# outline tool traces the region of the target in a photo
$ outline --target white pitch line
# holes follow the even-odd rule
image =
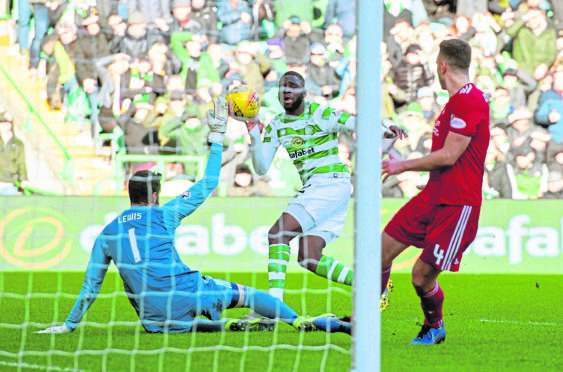
[[[563,327],[563,323],[547,322],[537,322],[531,321],[525,322],[513,320],[506,320],[484,319],[480,319],[478,320],[482,322],[501,323],[515,324],[524,325],[529,325],[550,326],[558,326]]]
[[[0,366],[4,366],[21,368],[25,368],[43,370],[66,371],[73,371],[84,372],[86,371],[67,367],[66,368],[62,368],[57,366],[49,366],[39,365],[24,363],[8,362],[4,361],[0,361]]]

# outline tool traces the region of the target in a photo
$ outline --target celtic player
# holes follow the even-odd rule
[[[354,276],[353,270],[337,260],[322,253],[326,244],[338,238],[345,223],[351,192],[350,171],[340,160],[338,153],[338,133],[355,131],[355,118],[348,114],[305,101],[304,78],[299,74],[290,70],[279,79],[279,99],[286,112],[275,117],[265,129],[264,140],[261,139],[262,124],[258,121],[248,121],[247,125],[251,138],[251,151],[253,164],[256,172],[260,175],[267,173],[279,145],[284,146],[301,176],[303,187],[289,202],[287,207],[280,217],[269,230],[269,261],[268,265],[270,294],[283,301],[285,276],[290,257],[289,241],[300,235],[298,261],[300,265],[312,272],[335,282],[352,285]],[[407,134],[396,126],[386,128],[385,136],[389,138],[397,136],[401,138]]]
[[[137,313],[146,332],[185,332],[189,331],[210,332],[221,331],[272,330],[276,322],[262,320],[220,319],[222,311],[229,308],[247,307],[266,317],[278,319],[302,331],[316,330],[314,321],[319,319],[333,327],[327,331],[350,333],[350,324],[330,316],[310,319],[299,317],[296,312],[274,297],[250,287],[202,275],[199,271],[192,270],[182,262],[174,246],[175,231],[183,219],[190,215],[201,205],[217,186],[220,172],[223,137],[226,129],[227,105],[225,99],[214,99],[215,110],[208,112],[207,118],[211,133],[208,139],[212,144],[208,162],[203,179],[182,194],[159,207],[160,176],[148,171],[140,171],[135,173],[129,183],[129,194],[131,206],[104,228],[94,243],[82,290],[64,325],[48,328],[38,333],[64,333],[73,332],[97,296],[111,261],[115,263],[123,282],[127,297]],[[209,319],[196,318],[202,315]]]

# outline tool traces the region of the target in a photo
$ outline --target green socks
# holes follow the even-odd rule
[[[274,297],[280,299],[283,303],[283,293],[287,268],[290,258],[290,246],[283,244],[275,244],[269,246],[269,260],[268,264],[269,284],[269,294]]]
[[[354,271],[333,258],[323,255],[319,262],[315,273],[320,276],[324,277],[332,281],[348,285],[352,285],[354,276]]]

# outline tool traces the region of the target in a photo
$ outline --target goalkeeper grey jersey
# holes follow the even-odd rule
[[[287,117],[285,113],[277,115],[265,129],[266,132],[261,146],[264,153],[273,153],[280,145],[284,146],[297,169],[304,185],[314,174],[332,173],[336,172],[349,173],[349,169],[342,163],[338,155],[338,133],[355,131],[355,118],[348,113],[337,111],[329,107],[323,107],[316,103],[307,103],[304,112],[298,117]],[[265,169],[269,168],[269,163]]]

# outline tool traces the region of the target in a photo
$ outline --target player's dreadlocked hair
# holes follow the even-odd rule
[[[131,204],[145,204],[149,205],[152,203],[151,196],[155,191],[159,195],[161,185],[160,181],[161,179],[161,175],[147,170],[142,170],[136,172],[129,180],[128,188]]]
[[[468,71],[471,61],[471,47],[466,41],[459,39],[449,39],[441,42],[439,46],[440,50],[439,55],[450,67],[460,71],[464,72]]]

